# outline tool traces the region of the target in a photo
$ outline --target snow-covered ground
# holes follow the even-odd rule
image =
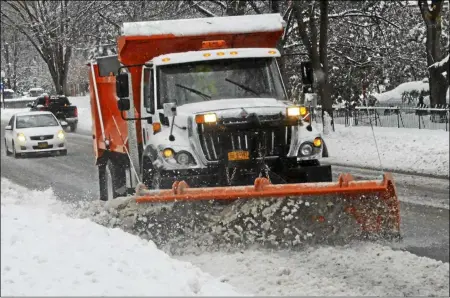
[[[275,252],[251,250],[239,253],[203,253],[199,255],[187,255],[174,259],[156,248],[152,242],[148,242],[117,229],[109,229],[85,219],[75,219],[66,214],[75,214],[70,208],[54,198],[51,189],[43,192],[29,190],[15,185],[2,177],[1,186],[1,286],[3,295],[115,295],[152,295],[205,295],[214,296],[237,295],[331,295],[346,296],[351,295],[390,296],[449,295],[449,264],[371,243],[357,243],[341,247],[313,247],[301,252]]]
[[[21,296],[25,295],[40,296],[113,296],[187,296],[200,295],[215,296],[240,295],[229,285],[222,282],[187,262],[176,260],[156,248],[153,242],[146,241],[118,229],[109,229],[85,219],[70,218],[64,213],[68,210],[54,198],[51,190],[43,192],[31,191],[13,184],[2,177],[1,184],[1,280],[2,296]]]
[[[374,127],[374,134],[370,127],[346,127],[343,125],[335,125],[335,131],[323,137],[327,145],[330,157],[325,159],[327,162],[364,167],[382,168],[384,169],[441,175],[449,175],[449,132],[438,130],[430,130],[406,128],[396,128]],[[379,150],[380,159],[378,155]]]
[[[189,261],[199,266],[206,271],[237,287],[242,292],[262,296],[270,295],[291,296],[429,296],[433,295],[442,296],[449,296],[449,264],[401,251],[395,251],[388,247],[375,244],[357,244],[341,247],[312,247],[305,251],[296,253],[282,252],[248,251],[232,254],[213,253],[197,255],[189,255],[181,258]]]

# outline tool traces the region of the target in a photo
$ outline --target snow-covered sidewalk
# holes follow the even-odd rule
[[[85,219],[74,219],[65,215],[66,207],[56,200],[50,190],[45,192],[33,191],[17,186],[2,177],[1,184],[1,281],[2,296],[70,296],[186,296],[199,295],[216,296],[239,295],[231,286],[221,282],[187,262],[175,260],[156,248],[153,243],[141,239],[118,229],[109,229]]]
[[[346,127],[343,125],[335,125],[335,131],[324,137],[329,153],[330,157],[325,159],[326,162],[352,166],[376,168],[380,168],[380,158],[381,160],[381,166],[384,170],[399,171],[403,171],[428,174],[445,176],[449,176],[449,133],[445,131],[407,128],[374,127],[374,134],[370,127]]]

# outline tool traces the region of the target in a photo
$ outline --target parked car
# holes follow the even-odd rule
[[[22,112],[14,114],[5,128],[4,138],[6,155],[12,155],[16,158],[22,156],[32,153],[54,153],[59,152],[60,155],[66,155],[67,153],[65,133],[60,123],[52,113],[47,111],[36,111],[34,112]]]
[[[28,96],[31,97],[37,98],[38,97],[44,94],[44,89],[42,88],[31,88],[28,92]]]
[[[76,131],[78,122],[78,112],[77,107],[71,104],[67,97],[63,95],[51,96],[45,94],[38,97],[32,104],[28,104],[32,111],[49,111],[53,113],[56,117],[62,123],[64,127],[69,127],[72,132]]]
[[[3,98],[6,99],[12,99],[16,98],[16,94],[15,94],[14,90],[10,89],[4,89],[3,92]]]

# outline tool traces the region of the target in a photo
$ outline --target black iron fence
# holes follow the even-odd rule
[[[450,110],[448,107],[444,108],[424,108],[402,107],[357,107],[351,109],[341,108],[333,110],[333,116],[332,114],[333,124],[342,124],[346,126],[370,126],[406,128],[435,129],[449,131],[449,114]],[[318,108],[311,110],[313,120],[322,124],[322,110]]]

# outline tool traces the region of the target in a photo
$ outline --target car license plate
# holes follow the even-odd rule
[[[230,151],[232,152],[228,152],[228,160],[233,161],[244,160],[248,160],[249,158],[249,152],[247,151]]]
[[[39,142],[38,144],[38,148],[47,148],[48,147],[48,143],[46,142]]]

